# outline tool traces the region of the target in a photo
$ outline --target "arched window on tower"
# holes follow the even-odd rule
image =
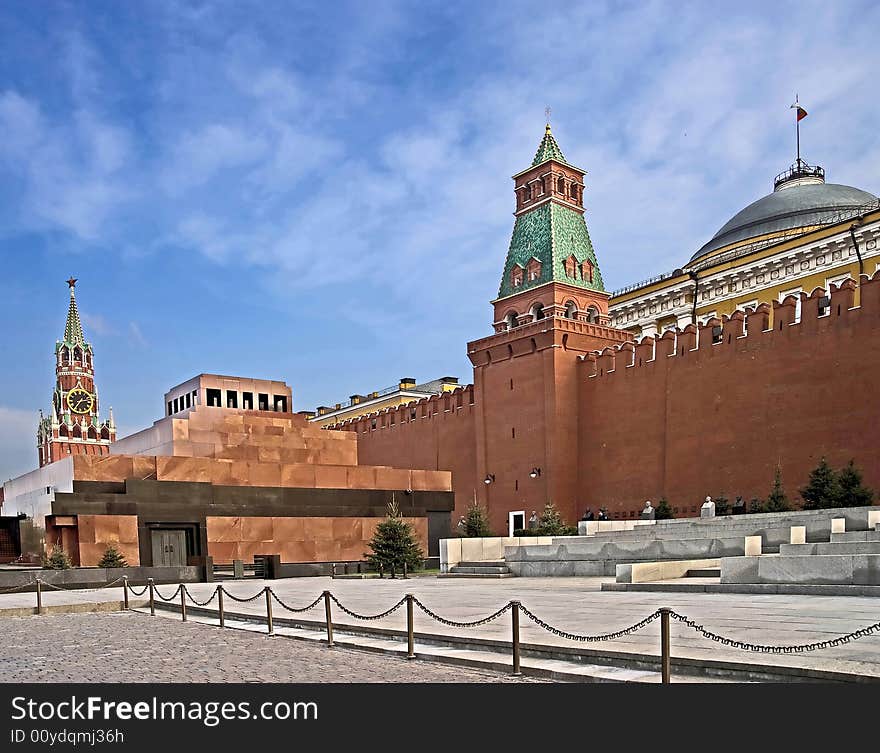
[[[73,357],[75,362],[83,363],[83,352],[78,346],[74,351]]]
[[[89,426],[87,433],[88,439],[97,440],[98,436],[97,432],[94,426]]]
[[[59,437],[64,438],[68,438],[69,434],[67,426],[64,424],[62,424],[59,429]]]
[[[563,177],[559,177],[556,183],[556,187],[557,193],[564,195],[565,193],[565,182]]]
[[[568,301],[565,305],[564,317],[570,319],[577,319],[577,315],[578,311],[576,303],[573,301]]]
[[[105,440],[109,440],[110,436],[109,428],[105,425],[101,428],[101,439]]]
[[[72,437],[81,439],[82,437],[81,427],[78,423],[74,423],[72,430]]]
[[[513,311],[507,314],[505,318],[506,326],[508,330],[510,330],[516,327],[518,323],[518,316],[517,312]]]
[[[61,353],[62,365],[69,365],[70,361],[70,352],[68,348],[62,346]]]
[[[574,279],[577,277],[578,264],[576,259],[573,254],[566,259],[564,264],[565,268],[565,272],[568,277]]]
[[[586,311],[587,321],[596,325],[599,321],[599,312],[596,306],[589,306]]]
[[[541,303],[536,303],[531,307],[530,313],[532,317],[532,321],[537,321],[545,318],[543,306]]]

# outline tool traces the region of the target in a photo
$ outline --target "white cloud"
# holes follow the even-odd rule
[[[116,330],[106,318],[99,314],[95,314],[84,311],[80,311],[80,317],[86,332],[87,339],[91,333],[100,336],[108,336],[116,334]]]

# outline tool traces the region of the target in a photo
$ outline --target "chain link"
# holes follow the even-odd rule
[[[263,596],[265,591],[260,591],[252,597],[246,598],[240,598],[231,593],[222,586],[218,586],[218,590],[222,589],[225,595],[226,595],[234,601],[241,603],[245,603],[253,601]]]
[[[57,591],[71,591],[92,592],[96,592],[106,588],[114,586],[122,582],[125,578],[121,577],[99,587],[83,589],[85,588],[65,587],[59,586],[46,581],[41,581],[41,586],[48,587]]]
[[[401,598],[395,605],[383,612],[373,615],[361,615],[347,608],[331,593],[330,598],[343,612],[356,619],[368,621],[377,620],[381,619],[397,611],[406,601],[406,597]]]
[[[164,597],[156,586],[154,584],[154,593],[161,601],[170,602],[175,601],[180,592],[183,587],[181,583],[170,597]]]
[[[520,605],[522,613],[540,627],[553,634],[570,640],[582,642],[597,642],[617,639],[640,630],[660,617],[660,610],[656,611],[642,620],[627,628],[609,633],[593,635],[585,635],[570,633],[554,627],[542,620],[524,606]]]
[[[301,608],[291,607],[279,598],[270,587],[269,592],[274,600],[285,610],[296,613],[302,613],[311,610],[321,602],[323,598],[323,594],[319,595],[312,603],[307,606]]]
[[[474,627],[486,624],[500,617],[512,608],[512,602],[510,602],[495,612],[483,618],[472,621],[456,621],[445,618],[434,612],[424,605],[419,599],[414,597],[413,600],[415,605],[427,615],[433,619],[443,624],[456,627]]]
[[[212,595],[205,601],[201,602],[196,599],[191,595],[186,586],[182,585],[183,591],[188,599],[197,606],[204,607],[211,603],[217,597],[218,589],[215,589]]]
[[[0,589],[0,594],[9,594],[36,586],[36,580],[24,584],[10,588],[6,589]]]
[[[129,585],[128,588],[133,595],[137,597],[143,596],[148,592],[149,586],[147,585],[143,586],[142,590],[139,593],[134,586]]]
[[[869,626],[835,638],[811,643],[783,646],[750,643],[722,636],[708,630],[693,620],[674,611],[670,611],[670,616],[709,639],[720,643],[726,646],[754,652],[780,654],[786,654],[808,652],[841,645],[860,638],[877,633],[880,629],[880,621]]]

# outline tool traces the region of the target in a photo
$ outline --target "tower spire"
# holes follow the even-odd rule
[[[70,292],[70,300],[69,309],[66,322],[64,337],[64,341],[68,343],[84,343],[84,336],[80,319],[77,308],[75,296],[75,285],[78,279],[71,277],[67,282]]]

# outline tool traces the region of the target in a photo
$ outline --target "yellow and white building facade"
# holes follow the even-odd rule
[[[737,213],[680,269],[614,292],[609,303],[613,326],[631,331],[638,338],[728,315],[737,310],[747,311],[760,303],[784,299],[788,294],[809,293],[819,286],[826,291],[846,278],[859,279],[859,274],[873,275],[880,266],[880,200],[873,194],[859,188],[826,182],[824,170],[800,159],[774,179],[774,190]]]

